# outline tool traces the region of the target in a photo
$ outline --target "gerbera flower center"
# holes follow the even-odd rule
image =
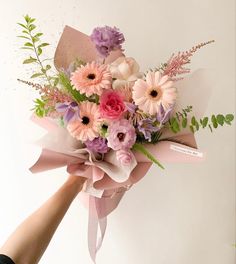
[[[108,129],[108,125],[104,124],[103,123],[102,128],[103,130],[107,130]]]
[[[156,98],[158,96],[158,92],[156,90],[152,90],[150,93],[150,95],[154,98]]]
[[[121,142],[124,141],[125,135],[125,134],[120,132],[120,133],[117,134],[117,136],[120,142],[121,140]]]
[[[159,101],[161,99],[162,95],[162,91],[160,87],[151,87],[147,90],[146,94],[149,99],[153,101]]]
[[[87,75],[87,78],[90,80],[94,80],[96,77],[97,76],[93,73],[91,73]]]
[[[82,119],[82,123],[85,125],[88,125],[90,121],[90,119],[86,116],[85,115]]]

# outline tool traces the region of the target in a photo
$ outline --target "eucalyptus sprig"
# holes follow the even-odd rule
[[[176,113],[175,116],[171,117],[169,121],[166,123],[166,127],[170,129],[171,129],[172,132],[177,133],[181,131],[181,129],[189,128],[191,132],[195,132],[202,128],[202,129],[209,128],[211,132],[219,126],[222,126],[226,124],[231,126],[231,124],[234,119],[234,115],[230,114],[223,115],[221,114],[216,115],[212,114],[210,118],[208,117],[204,117],[198,120],[194,115],[190,118],[188,117],[189,113],[193,110],[192,106],[187,106],[186,108],[181,111]]]
[[[40,38],[43,34],[44,33],[39,32],[35,32],[36,28],[37,28],[35,24],[34,25],[35,19],[36,18],[32,18],[28,15],[25,16],[24,17],[24,23],[18,23],[18,24],[22,29],[22,34],[17,37],[21,38],[26,39],[26,41],[21,49],[29,50],[29,51],[33,52],[33,55],[28,57],[28,58],[23,61],[23,64],[32,64],[30,63],[38,64],[40,71],[35,73],[31,76],[31,78],[44,77],[47,81],[50,86],[52,86],[52,81],[54,77],[50,77],[47,72],[51,69],[51,65],[48,64],[44,65],[44,61],[40,59],[43,52],[44,47],[48,46],[49,44],[50,43],[42,42]]]

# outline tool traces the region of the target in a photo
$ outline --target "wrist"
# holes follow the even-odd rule
[[[87,179],[83,177],[78,176],[70,175],[66,183],[69,186],[77,191],[78,194],[82,189],[84,184]]]

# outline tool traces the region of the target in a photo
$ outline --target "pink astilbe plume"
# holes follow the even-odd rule
[[[173,78],[176,77],[178,75],[180,75],[185,74],[190,72],[190,69],[185,66],[191,62],[191,58],[197,50],[198,50],[206,45],[214,42],[214,40],[210,40],[210,41],[202,43],[199,44],[193,47],[189,50],[184,52],[178,52],[178,54],[177,55],[173,54],[164,66],[162,67],[163,75],[167,75],[173,80],[178,80],[183,78],[179,77],[181,78]]]
[[[47,106],[53,107],[58,103],[70,102],[73,101],[71,97],[67,94],[56,87],[43,86],[39,84],[36,84],[31,82],[18,79],[18,81],[19,81],[28,85],[34,88],[38,91],[41,96],[41,97],[47,101]]]

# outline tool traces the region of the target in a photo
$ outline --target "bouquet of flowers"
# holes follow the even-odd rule
[[[32,53],[23,63],[28,64],[33,64],[38,67],[38,71],[34,71],[31,77],[41,79],[37,82],[18,80],[33,87],[38,91],[40,96],[35,102],[33,120],[47,129],[48,133],[40,142],[43,148],[41,156],[30,171],[35,172],[66,166],[69,173],[87,178],[82,199],[89,208],[89,249],[92,258],[95,262],[96,253],[101,245],[106,226],[106,216],[116,208],[124,193],[144,176],[153,162],[163,170],[162,161],[195,161],[203,159],[203,153],[198,151],[193,134],[201,128],[215,129],[226,124],[230,125],[234,118],[232,114],[223,115],[221,114],[198,118],[192,113],[193,107],[188,105],[180,111],[176,111],[178,103],[178,90],[175,85],[190,69],[186,67],[190,62],[195,52],[214,41],[209,41],[198,45],[185,52],[180,52],[171,56],[167,62],[145,72],[141,72],[138,64],[135,59],[125,56],[122,46],[125,40],[124,36],[117,28],[108,26],[95,28],[90,37],[67,26],[64,31],[58,45],[54,59],[55,70],[42,59],[43,49],[50,44],[41,41],[42,33],[36,31],[35,20],[27,15],[24,19],[24,23],[19,23],[23,31],[20,37],[26,40],[22,48]],[[97,244],[97,229],[99,225],[101,232],[100,240]]]

